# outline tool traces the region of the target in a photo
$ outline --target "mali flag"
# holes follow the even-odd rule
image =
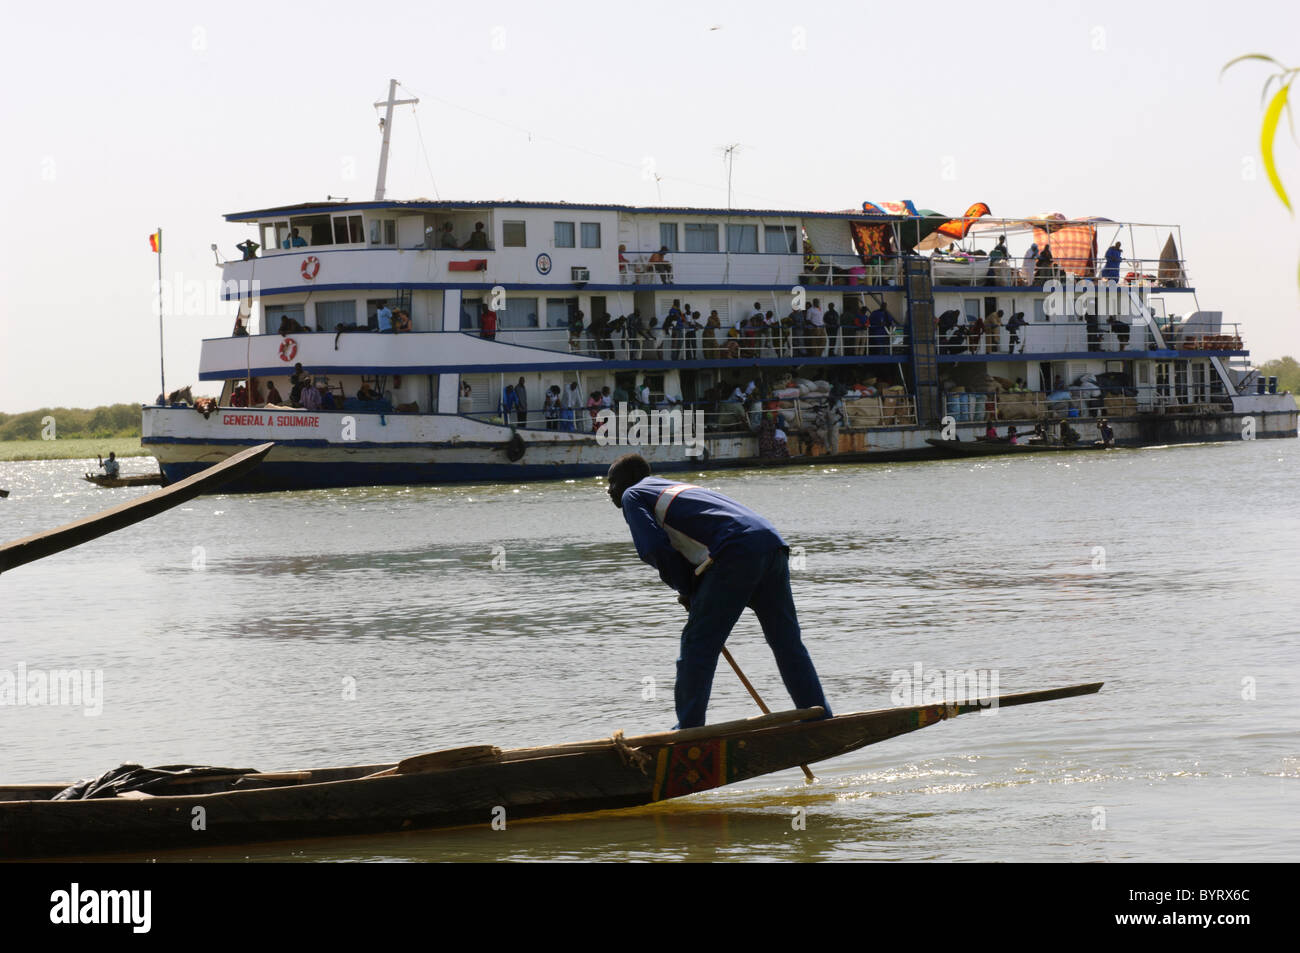
[[[161,253],[161,229],[160,229],[149,236],[149,240],[152,252]]]

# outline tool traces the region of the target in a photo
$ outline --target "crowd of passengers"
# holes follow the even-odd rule
[[[662,319],[641,315],[638,309],[616,318],[606,311],[588,318],[581,309],[575,312],[568,325],[570,351],[613,360],[616,348],[626,352],[628,360],[663,360],[716,359],[785,356],[805,357],[886,354],[907,346],[905,324],[900,324],[883,303],[869,311],[850,298],[842,315],[831,301],[824,310],[819,299],[813,299],[807,308],[793,308],[782,318],[756,301],[753,308],[725,326],[716,309],[707,315],[676,298]],[[486,309],[480,316],[480,336],[493,341],[497,333],[496,313]]]

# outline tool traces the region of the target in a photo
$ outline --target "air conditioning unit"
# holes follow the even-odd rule
[[[584,267],[571,267],[571,281],[576,282],[586,282],[590,281],[590,276],[589,269]]]

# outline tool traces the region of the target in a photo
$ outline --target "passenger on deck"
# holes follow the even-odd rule
[[[824,322],[828,345],[827,350],[827,356],[835,356],[839,346],[839,333],[841,321],[840,315],[836,309],[834,302],[828,302],[824,315]]]
[[[380,305],[376,313],[378,331],[381,333],[393,333],[393,314],[386,301],[379,304]]]
[[[245,386],[242,382],[233,389],[230,399],[230,407],[243,408],[248,407],[248,393]]]
[[[486,340],[495,340],[497,328],[497,315],[495,311],[485,308],[482,312],[480,318],[480,337]]]
[[[409,315],[404,309],[398,309],[393,312],[393,327],[394,333],[407,333],[411,331],[412,327]]]
[[[268,381],[266,400],[266,405],[273,405],[282,406],[284,402],[283,398],[275,385],[274,381]]]
[[[1122,248],[1121,243],[1117,241],[1105,252],[1104,263],[1101,273],[1101,277],[1106,280],[1118,281],[1120,267],[1122,260]]]
[[[322,380],[317,383],[317,390],[319,394],[321,410],[332,410],[336,409],[336,402],[332,393],[329,389],[326,381]]]
[[[634,309],[626,318],[625,327],[625,345],[627,352],[628,360],[640,360],[644,331],[642,319],[638,310]]]
[[[543,413],[546,429],[550,431],[555,431],[559,429],[559,421],[561,409],[561,393],[558,385],[552,385],[546,390],[543,407]]]
[[[367,382],[363,382],[357,393],[357,399],[363,401],[376,401],[380,399],[380,394]]]
[[[242,253],[242,260],[247,261],[257,258],[257,252],[261,246],[256,242],[248,239],[234,246]]]
[[[449,221],[443,224],[439,241],[440,248],[454,250],[458,249],[459,244],[454,234],[454,230],[453,223]]]
[[[515,400],[517,411],[518,426],[523,427],[527,427],[528,421],[528,398],[525,383],[525,379],[521,376],[514,388]]]
[[[813,299],[812,306],[806,311],[808,347],[809,356],[817,357],[822,356],[826,346],[827,338],[825,327],[824,313],[820,306],[820,299]]]
[[[250,379],[251,389],[250,406],[261,406],[264,402],[261,392],[260,385],[258,379]]]
[[[571,382],[564,393],[561,416],[561,430],[567,432],[574,432],[575,424],[582,406],[582,399],[577,382]]]
[[[1038,256],[1034,273],[1033,284],[1041,284],[1056,277],[1056,269],[1050,247],[1045,245]]]
[[[1107,318],[1107,323],[1112,333],[1115,335],[1119,349],[1124,350],[1128,348],[1130,337],[1131,325],[1112,316]]]
[[[301,401],[302,391],[309,381],[309,375],[303,370],[303,366],[300,362],[295,364],[293,373],[290,377],[290,384],[291,388],[290,399],[291,405],[295,407],[301,406]]]
[[[288,249],[292,247],[304,247],[308,245],[308,242],[300,236],[298,228],[292,228],[290,237],[287,237],[282,243],[282,248]]]
[[[659,250],[650,256],[649,261],[653,274],[658,275],[663,284],[672,283],[672,266],[667,257],[669,250],[665,244]]]
[[[311,411],[320,411],[322,404],[322,396],[321,389],[324,386],[322,382],[319,386],[308,383],[302,388],[300,397],[302,408]]]
[[[1009,336],[1008,353],[1017,353],[1018,347],[1023,351],[1019,341],[1020,331],[1027,323],[1024,317],[1024,313],[1019,311],[1014,313],[1007,322],[1006,326]]]
[[[999,309],[994,311],[984,319],[988,338],[987,353],[997,353],[1000,349],[1000,333],[1003,322],[1003,311]]]
[[[120,466],[113,451],[111,450],[107,460],[97,457],[99,464],[105,471],[106,475],[110,478],[114,479],[118,478],[120,470]]]
[[[483,222],[477,222],[474,231],[464,245],[460,246],[462,250],[474,250],[479,251],[486,250],[490,250],[487,233]]]
[[[1039,252],[1038,246],[1034,243],[1031,243],[1022,260],[1022,266],[1021,283],[1025,285],[1032,284]]]

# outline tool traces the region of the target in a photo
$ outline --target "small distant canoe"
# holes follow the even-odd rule
[[[101,487],[110,488],[157,485],[163,485],[163,477],[161,473],[155,474],[146,474],[112,477],[105,474],[94,474],[86,473],[83,478],[87,481]]]
[[[969,441],[947,440],[927,437],[926,443],[947,455],[957,457],[976,457],[983,456],[1070,452],[1100,450],[1107,449],[1099,445],[1081,443],[1068,447],[1057,445],[1033,444],[1021,444],[1013,445],[1004,442],[983,440]]]
[[[633,807],[678,797],[844,755],[865,746],[991,706],[992,698],[976,702],[902,707],[823,718],[821,708],[795,710],[687,730],[624,738],[620,732],[603,739],[548,747],[505,750],[485,745],[439,751],[388,764],[268,773],[209,768],[161,778],[161,784],[90,799],[52,800],[66,784],[0,786],[0,856],[6,859],[151,851],[159,849],[206,849],[215,845],[430,829]],[[1061,699],[1098,692],[1101,682],[996,697],[998,708]],[[194,818],[201,816],[203,829],[195,830]]]

